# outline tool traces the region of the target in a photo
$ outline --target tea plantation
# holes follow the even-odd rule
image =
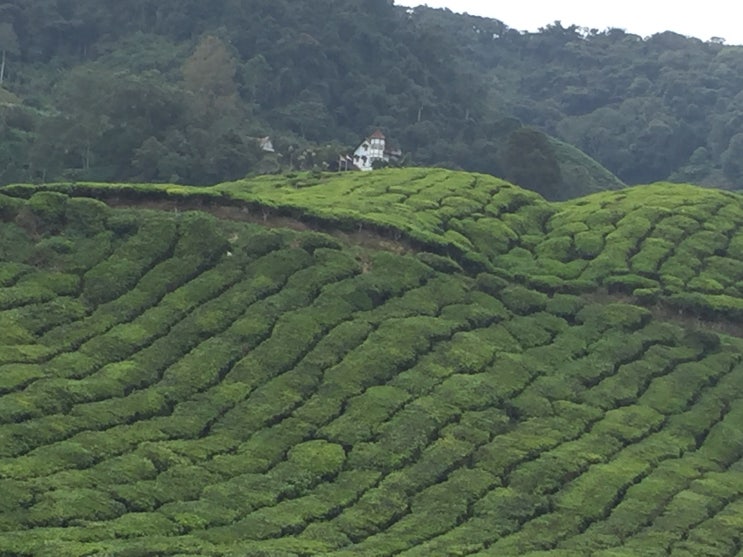
[[[0,189],[0,556],[474,556],[743,556],[743,210],[743,195],[660,183],[555,203],[488,176],[429,169],[405,169],[331,175],[273,176],[203,188],[155,185],[80,184],[16,185]]]

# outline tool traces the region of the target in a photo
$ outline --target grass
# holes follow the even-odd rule
[[[739,550],[743,503],[743,332],[741,196],[669,183],[607,192],[553,204],[495,178],[440,170],[408,169],[365,174],[276,176],[194,189],[177,186],[80,184],[6,187],[0,205],[0,555],[336,555],[736,555]]]

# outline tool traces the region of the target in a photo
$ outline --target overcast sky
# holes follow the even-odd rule
[[[456,12],[463,12],[498,19],[513,29],[533,31],[559,19],[565,28],[573,24],[601,30],[611,27],[619,28],[644,37],[667,30],[689,36],[694,36],[706,41],[713,37],[723,37],[727,44],[743,44],[743,23],[737,3],[732,0],[708,0],[691,2],[660,0],[629,0],[605,2],[594,0],[512,0],[505,2],[493,0],[396,0],[395,5],[414,6],[425,4],[433,8],[445,7]]]

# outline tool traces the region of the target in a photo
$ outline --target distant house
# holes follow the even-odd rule
[[[372,171],[374,161],[378,161],[389,162],[389,156],[385,154],[386,140],[385,136],[380,130],[376,130],[357,147],[353,154],[353,164],[361,171]]]
[[[380,161],[388,164],[392,160],[399,158],[402,153],[398,150],[390,150],[387,148],[386,139],[383,133],[377,129],[359,145],[352,155],[341,156],[339,163],[339,170],[348,170],[355,169],[363,171],[369,171],[373,170],[375,162]]]
[[[257,138],[258,143],[260,148],[265,152],[275,153],[275,150],[270,137],[266,135],[265,137]]]

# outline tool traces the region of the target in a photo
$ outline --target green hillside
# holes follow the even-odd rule
[[[62,184],[5,187],[0,204],[0,556],[167,555],[242,556],[475,556],[739,556],[743,513],[743,195],[687,186],[656,184],[555,203],[490,176],[429,169],[407,169],[357,173],[272,176],[202,188],[140,184]]]
[[[627,186],[619,178],[575,146],[550,137],[550,141],[560,168],[562,187],[555,199],[560,200],[567,200],[602,191],[620,189]]]

